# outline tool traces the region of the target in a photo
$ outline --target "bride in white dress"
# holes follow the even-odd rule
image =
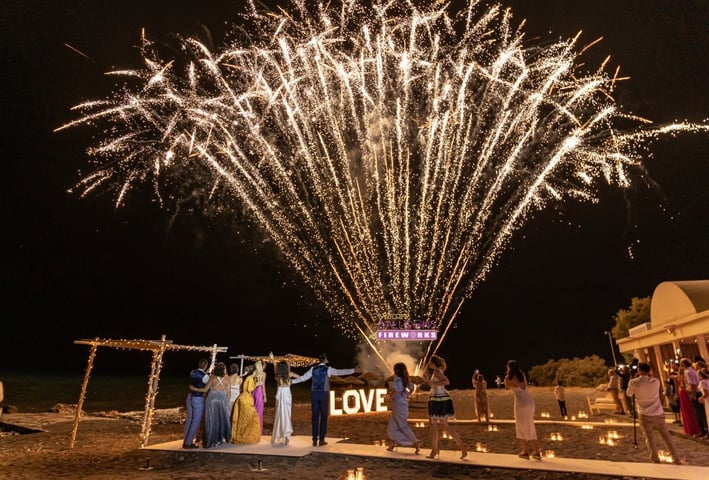
[[[292,404],[291,383],[291,379],[298,376],[298,375],[290,371],[290,364],[286,361],[281,361],[274,364],[274,369],[277,386],[277,390],[275,400],[275,413],[271,441],[272,446],[287,446],[293,431],[291,416]]]

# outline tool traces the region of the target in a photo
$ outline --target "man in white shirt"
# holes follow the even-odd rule
[[[653,432],[659,433],[671,453],[673,463],[681,464],[679,453],[671,437],[665,422],[665,417],[660,395],[661,389],[660,382],[657,378],[650,376],[652,368],[648,363],[638,363],[638,376],[630,380],[626,393],[629,397],[635,396],[635,403],[638,409],[640,426],[645,437],[651,460],[656,463],[660,462],[658,451]]]

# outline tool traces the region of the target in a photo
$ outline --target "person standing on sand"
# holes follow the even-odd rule
[[[336,369],[328,366],[327,356],[324,353],[319,355],[319,363],[308,370],[302,375],[292,381],[292,385],[312,379],[311,405],[312,421],[312,446],[322,446],[326,445],[327,423],[329,412],[329,395],[330,387],[329,376],[337,376],[350,375],[360,372],[359,367],[348,369]]]
[[[655,431],[661,436],[670,451],[674,463],[681,464],[680,456],[666,425],[663,406],[660,397],[661,385],[657,378],[650,376],[652,368],[648,363],[640,362],[638,366],[638,376],[629,381],[626,395],[630,397],[634,395],[639,414],[639,423],[645,437],[647,446],[650,452],[651,462],[660,463],[657,446],[654,437]]]
[[[475,370],[472,380],[472,384],[475,391],[475,404],[476,414],[479,422],[486,422],[490,422],[490,417],[487,388],[487,383],[482,373],[477,370]]]
[[[567,418],[567,411],[565,397],[565,391],[564,384],[563,380],[558,380],[557,384],[554,388],[554,394],[560,409],[560,413],[563,418]]]
[[[609,369],[608,371],[609,381],[607,385],[607,389],[609,392],[616,406],[615,414],[624,414],[624,403],[620,397],[620,379],[615,369]]]
[[[539,448],[534,420],[535,408],[535,403],[529,391],[527,379],[515,360],[509,360],[507,363],[507,373],[505,377],[505,388],[512,391],[514,395],[514,410],[516,435],[521,447],[521,452],[517,455],[521,458],[530,458],[530,453],[528,447],[528,442],[533,447],[532,458],[537,460],[541,460],[541,453]]]
[[[195,391],[191,388],[200,389],[204,389],[209,381],[209,375],[205,372],[210,362],[206,359],[201,359],[198,363],[198,368],[190,372],[189,383],[190,391],[186,399],[187,416],[185,422],[184,435],[182,448],[197,448],[194,441],[202,421],[204,410],[205,400],[203,391]]]

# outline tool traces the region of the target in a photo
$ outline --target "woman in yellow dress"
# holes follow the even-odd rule
[[[257,412],[254,405],[254,401],[251,394],[256,386],[255,380],[253,374],[255,369],[253,365],[246,368],[247,376],[241,386],[241,393],[234,404],[232,416],[232,429],[231,442],[235,444],[256,444],[260,442],[261,438],[261,429]]]

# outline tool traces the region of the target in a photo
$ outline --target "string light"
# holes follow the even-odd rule
[[[212,354],[212,369],[217,353],[227,352],[227,347],[220,347],[216,344],[209,346],[177,345],[163,335],[160,340],[120,339],[101,339],[97,337],[92,340],[88,339],[76,340],[75,344],[91,345],[91,349],[89,354],[87,366],[77,406],[69,449],[73,449],[81,416],[82,408],[85,398],[89,379],[98,347],[108,347],[127,350],[153,351],[150,374],[148,378],[148,388],[140,436],[141,442],[141,447],[147,446],[151,430],[152,420],[154,416],[154,407],[159,388],[159,381],[164,352],[168,350],[183,351],[193,351],[208,352]]]

